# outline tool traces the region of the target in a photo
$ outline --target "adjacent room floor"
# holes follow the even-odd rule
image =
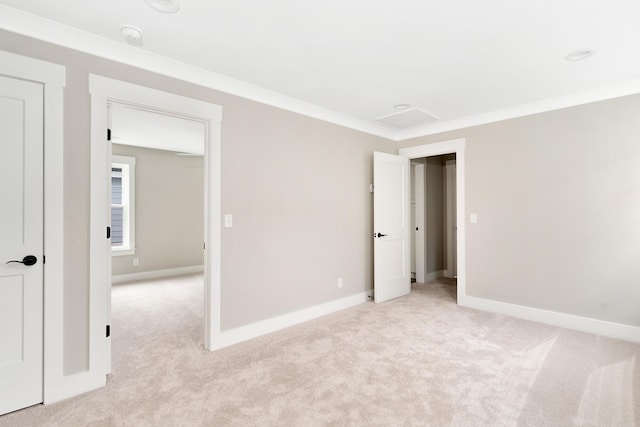
[[[411,295],[381,304],[368,303],[213,353],[202,350],[203,288],[201,275],[169,279],[113,286],[113,373],[109,376],[107,387],[48,407],[40,405],[0,417],[0,426],[163,425],[276,425],[299,426],[332,425],[527,426],[640,426],[640,345],[459,307],[455,303],[455,284],[444,281],[414,285]]]

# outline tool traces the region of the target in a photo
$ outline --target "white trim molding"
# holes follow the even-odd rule
[[[347,297],[317,305],[282,315],[249,324],[221,332],[213,344],[212,350],[216,350],[271,333],[293,326],[342,310],[364,303],[370,300],[370,290]]]
[[[404,140],[543,112],[634,94],[640,93],[640,79],[635,79],[580,92],[455,119],[440,121],[407,129],[395,129],[353,117],[207,70],[107,38],[65,25],[4,5],[0,5],[0,28],[16,33],[146,70],[220,91],[338,125],[396,141]]]
[[[508,303],[464,295],[462,298],[458,297],[458,304],[465,307],[496,313],[573,330],[600,335],[622,340],[633,342],[640,343],[640,327],[631,326],[558,312]]]
[[[400,141],[460,129],[546,112],[620,97],[640,93],[640,78],[588,90],[529,103],[522,104],[488,112],[445,121],[432,123],[428,125],[419,126],[397,132],[394,139]]]
[[[113,275],[111,280],[112,284],[155,279],[166,277],[171,277],[197,273],[201,273],[205,270],[203,265],[195,265],[197,266],[178,267],[176,268],[148,271],[117,275]]]
[[[321,120],[382,137],[392,139],[395,133],[394,129],[356,118],[288,96],[185,63],[162,56],[148,51],[62,24],[0,4],[0,28],[79,51],[199,85]]]

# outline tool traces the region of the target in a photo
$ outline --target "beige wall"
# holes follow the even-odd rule
[[[395,152],[397,148],[392,142],[258,104],[246,102],[242,114],[230,115],[225,111],[223,129],[234,129],[238,132],[231,143],[223,132],[223,212],[234,214],[234,228],[223,228],[222,327],[226,329],[356,293],[372,287],[372,195],[369,191],[372,175],[373,150]],[[344,277],[344,288],[337,289],[337,277]]]
[[[113,154],[130,156],[136,158],[135,195],[135,223],[136,251],[134,255],[112,256],[112,275],[118,275],[202,265],[203,260],[204,212],[204,165],[202,157],[186,156],[178,156],[168,151],[113,144]],[[139,266],[133,266],[133,258],[139,259]]]
[[[0,49],[64,65],[67,69],[67,84],[65,92],[65,171],[64,182],[65,200],[64,371],[66,375],[87,369],[89,250],[90,97],[88,91],[88,75],[93,73],[218,104],[223,108],[222,139],[222,212],[234,214],[234,227],[222,229],[222,326],[224,330],[365,291],[372,287],[372,195],[368,191],[372,178],[372,151],[396,152],[398,145],[387,140],[163,76],[0,30]],[[337,277],[344,277],[344,288],[337,289]]]
[[[224,330],[363,291],[372,286],[371,207],[372,151],[396,152],[397,143],[142,70],[0,30],[0,49],[64,65],[68,68],[65,95],[65,196],[64,373],[69,374],[86,370],[88,334],[90,101],[87,75],[93,73],[222,105],[222,211],[234,214],[234,227],[222,229],[222,326]],[[638,95],[401,142],[401,147],[466,137],[466,213],[478,212],[479,222],[467,226],[467,291],[469,295],[639,326],[640,228],[640,95]],[[336,277],[344,277],[344,288],[337,289]]]
[[[466,238],[466,287],[468,295],[640,327],[640,285],[640,104],[640,95],[636,95],[400,142],[400,148],[466,137],[466,168],[465,172],[467,233]],[[471,212],[478,213],[478,224],[469,224],[468,219]]]
[[[427,273],[434,273],[445,269],[445,197],[444,188],[445,184],[444,177],[444,163],[443,156],[435,156],[426,158],[425,182],[426,200],[425,198],[426,210],[426,241]]]

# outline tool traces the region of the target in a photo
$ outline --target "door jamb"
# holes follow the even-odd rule
[[[466,273],[465,250],[466,233],[465,218],[465,180],[464,176],[465,172],[465,138],[450,140],[434,143],[404,148],[399,150],[399,155],[412,159],[456,153],[456,214],[458,231],[457,236],[457,303],[462,304],[466,295]]]

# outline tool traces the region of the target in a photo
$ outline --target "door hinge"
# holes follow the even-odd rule
[[[106,238],[109,239],[111,236],[111,227],[109,226],[107,226],[106,234]]]
[[[203,250],[206,250],[206,243],[207,242],[203,243]]]
[[[106,336],[107,338],[110,337],[110,325],[106,325]]]
[[[372,193],[374,193],[374,184],[370,184],[369,192],[370,191]]]
[[[107,141],[111,141],[111,129],[107,129]]]

